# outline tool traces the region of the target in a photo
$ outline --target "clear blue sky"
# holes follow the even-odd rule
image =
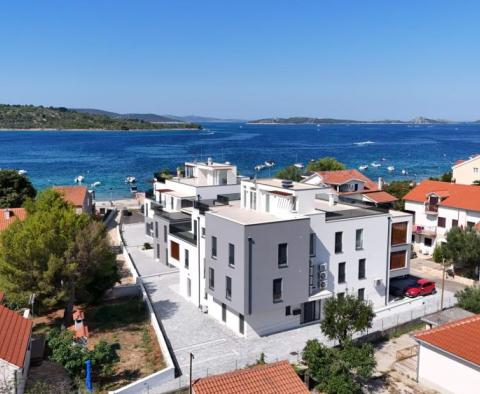
[[[16,0],[3,2],[0,14],[0,102],[98,108],[122,112],[147,112],[245,118],[297,115],[343,117],[361,119],[399,118],[405,119],[420,115],[462,120],[480,119],[480,1],[359,1],[322,0],[284,1],[135,0],[29,1]]]

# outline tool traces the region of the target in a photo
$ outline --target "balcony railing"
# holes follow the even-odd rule
[[[197,235],[191,232],[191,222],[188,223],[170,224],[169,229],[170,234],[174,235],[186,241],[195,245],[196,245],[197,241]]]
[[[436,226],[428,226],[414,225],[412,228],[413,233],[416,234],[428,235],[432,236],[436,234],[437,228]]]
[[[425,212],[429,213],[438,214],[438,205],[436,204],[425,203]]]

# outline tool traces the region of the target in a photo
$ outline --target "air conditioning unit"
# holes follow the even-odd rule
[[[374,279],[374,286],[376,286],[377,287],[382,285],[382,280],[381,278],[378,278]]]
[[[323,271],[325,272],[321,272],[320,275],[320,280],[325,281],[327,278],[327,272]]]
[[[323,263],[319,265],[319,268],[320,272],[328,271],[327,270],[327,264],[325,263]]]
[[[321,289],[325,289],[327,286],[327,281],[321,281],[320,283],[320,287]]]

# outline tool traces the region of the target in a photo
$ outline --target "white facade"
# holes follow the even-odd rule
[[[472,185],[476,181],[480,181],[480,155],[468,159],[470,160],[463,161],[457,164],[452,167],[452,179],[455,183],[468,185]]]
[[[437,348],[432,347],[427,344],[420,343],[418,355],[418,367],[417,374],[419,383],[435,390],[441,393],[456,394],[474,394],[479,392],[480,382],[480,366],[474,365],[445,352]]]
[[[30,363],[30,355],[31,353],[30,346],[28,346],[25,357],[23,368],[12,364],[0,358],[0,393],[6,393],[23,394],[24,392],[29,369]]]

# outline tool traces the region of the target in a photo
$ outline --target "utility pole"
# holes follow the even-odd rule
[[[191,352],[190,354],[190,358],[189,375],[189,381],[190,379],[189,388],[189,394],[192,394],[192,361],[194,358],[194,356]]]
[[[443,310],[444,298],[445,277],[446,265],[445,267],[446,262],[444,257],[442,260],[442,281],[441,300],[441,306],[440,310]]]

